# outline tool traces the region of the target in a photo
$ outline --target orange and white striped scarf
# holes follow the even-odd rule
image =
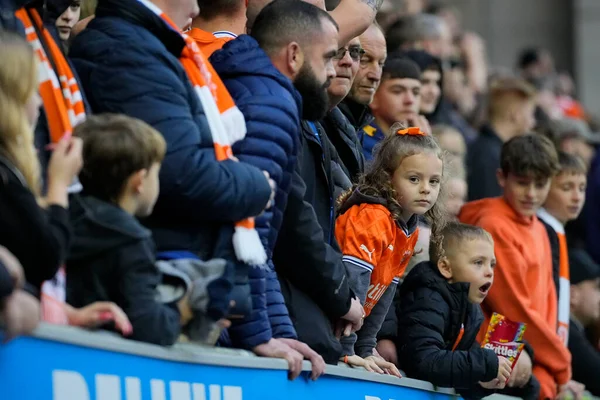
[[[234,159],[231,147],[234,143],[244,138],[246,134],[246,128],[244,116],[237,107],[222,81],[193,39],[181,31],[173,21],[154,4],[147,0],[137,0],[159,16],[171,28],[181,34],[186,44],[180,57],[180,61],[186,72],[204,108],[211,132],[216,157],[218,161]],[[251,265],[258,266],[265,264],[267,260],[266,253],[255,228],[254,217],[235,223],[235,231],[233,237],[233,244],[236,255],[239,260]]]
[[[44,28],[42,19],[36,9],[21,9],[14,14],[24,25],[27,39],[34,49],[40,62],[39,75],[40,84],[39,89],[48,123],[51,143],[56,143],[66,135],[70,135],[74,127],[86,118],[85,107],[78,84],[70,67],[61,50],[48,30]],[[42,42],[46,45],[55,68],[53,68]],[[37,36],[40,31],[41,37]]]

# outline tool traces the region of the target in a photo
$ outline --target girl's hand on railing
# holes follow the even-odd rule
[[[393,363],[389,362],[382,358],[374,355],[365,358],[366,361],[372,362],[376,365],[383,370],[383,373],[395,376],[399,378],[403,378],[400,372],[397,367]]]

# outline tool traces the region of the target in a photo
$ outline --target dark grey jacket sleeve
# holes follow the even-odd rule
[[[355,294],[363,306],[365,302],[371,278],[371,271],[365,267],[361,267],[355,264],[344,261],[345,266],[350,288]],[[342,343],[343,355],[348,355],[350,356],[355,354],[355,344],[357,341],[357,333],[351,333],[351,335],[347,337],[342,337],[340,341]]]
[[[355,346],[355,350],[357,355],[363,358],[373,355],[373,350],[377,343],[377,335],[385,319],[389,309],[392,304],[397,287],[397,283],[392,283],[379,300],[367,318],[366,318],[362,327],[357,333],[357,340]]]

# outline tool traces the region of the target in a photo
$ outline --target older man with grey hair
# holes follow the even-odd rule
[[[395,51],[416,49],[417,50],[423,50],[439,58],[444,59],[450,55],[451,47],[451,34],[449,28],[444,20],[440,17],[430,14],[417,14],[403,17],[391,26],[388,30],[386,35],[388,52],[391,53]]]

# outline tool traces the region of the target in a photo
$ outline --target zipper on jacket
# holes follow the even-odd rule
[[[333,244],[333,233],[335,229],[334,222],[334,203],[333,194],[330,189],[330,219],[328,243],[331,245]],[[321,148],[322,152],[322,161],[325,162],[325,152],[323,146],[322,140],[317,127],[315,123],[311,121],[307,121],[307,123],[313,132],[316,139]],[[325,173],[325,177],[329,182],[329,178],[326,173]],[[326,172],[325,166],[323,171]]]

